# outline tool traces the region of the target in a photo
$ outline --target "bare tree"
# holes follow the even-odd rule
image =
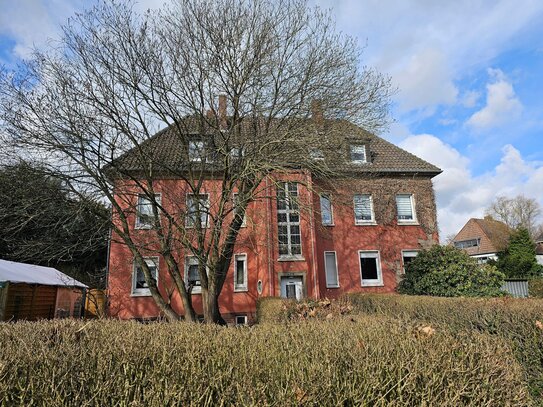
[[[169,300],[173,291],[161,292],[144,258],[154,253],[163,259],[174,286],[183,301],[185,319],[195,320],[190,282],[182,278],[179,260],[183,253],[196,256],[206,322],[221,322],[218,301],[248,203],[268,197],[276,179],[285,173],[314,174],[324,178],[339,174],[337,151],[343,148],[346,131],[355,136],[360,130],[352,122],[374,133],[387,126],[391,88],[389,79],[372,69],[360,67],[360,50],[354,40],[337,32],[328,12],[309,7],[306,0],[254,1],[220,0],[216,1],[178,0],[161,10],[140,15],[135,12],[131,3],[104,3],[68,22],[57,48],[39,52],[16,73],[5,72],[0,82],[0,112],[9,144],[46,162],[48,170],[61,178],[81,200],[107,200],[114,210],[110,223],[112,239],[126,245],[141,267],[152,296],[168,320],[179,319]],[[132,227],[134,216],[142,222],[140,229]],[[303,205],[306,198],[300,197],[297,205]],[[323,120],[323,114],[335,120]]]
[[[497,197],[486,210],[486,214],[494,218],[503,222],[512,229],[516,229],[520,227],[526,228],[530,233],[533,239],[537,237],[538,229],[537,221],[541,213],[541,208],[538,202],[532,198],[528,198],[523,195],[519,195],[513,198],[508,198],[504,196]]]

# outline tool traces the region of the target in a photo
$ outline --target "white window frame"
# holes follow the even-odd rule
[[[359,250],[358,253],[359,265],[359,269],[361,281],[361,287],[373,287],[384,286],[383,279],[382,268],[380,256],[380,252],[377,250]],[[369,280],[363,278],[362,267],[362,258],[376,258],[376,263],[378,278]]]
[[[234,274],[234,292],[248,292],[248,258],[246,253],[240,253],[234,255],[233,269],[234,269],[233,276]],[[244,271],[243,269],[244,277],[244,283],[239,285],[237,283],[238,272],[237,267],[237,262],[240,258],[244,260]]]
[[[132,281],[131,296],[137,297],[139,296],[143,297],[144,296],[151,296],[150,290],[148,287],[144,288],[136,288],[137,278],[137,269],[139,266],[138,262],[134,259],[133,263],[132,272]],[[155,256],[151,257],[144,257],[143,259],[147,264],[148,266],[153,265],[155,266],[155,273],[154,277],[156,281],[158,289],[159,264],[159,258]]]
[[[198,193],[200,194],[186,193],[186,210],[185,223],[185,227],[190,228],[194,228],[196,224],[190,223],[189,202],[189,197],[199,195],[206,196],[205,204],[204,208],[206,209],[206,214],[205,212],[206,218],[205,223],[201,221],[201,228],[209,228],[209,221],[210,213],[209,215],[210,207],[210,193]],[[202,212],[201,208],[199,212]],[[201,203],[203,201],[198,201]]]
[[[319,197],[320,208],[321,214],[321,219],[322,225],[327,226],[334,226],[334,214],[331,196],[330,194],[321,194]],[[323,211],[323,207],[322,202],[323,198],[328,200],[330,209],[330,221],[329,223],[325,223],[323,218],[322,215]]]
[[[312,148],[309,152],[309,156],[311,160],[316,161],[323,161],[324,159],[324,155],[321,149],[316,148]]]
[[[188,143],[188,148],[187,152],[189,159],[190,162],[204,162],[205,160],[205,141],[203,140],[189,140]],[[197,154],[198,155],[192,155],[190,150],[195,150]],[[191,149],[191,145],[192,145],[198,146],[192,149]]]
[[[189,282],[189,265],[199,265],[197,256],[193,255],[186,255],[184,261],[184,282],[187,288],[188,288]],[[192,289],[191,294],[201,294],[201,285],[199,286],[194,286]],[[195,264],[190,264],[190,263],[192,259],[196,259],[196,260]],[[209,271],[206,264],[206,271],[209,275]]]
[[[371,194],[363,193],[359,193],[361,194],[357,194],[353,195],[353,206],[354,224],[357,225],[375,225],[376,223],[374,209],[373,201],[373,197]],[[358,196],[365,196],[369,197],[370,208],[371,214],[371,219],[369,220],[358,220],[356,214],[356,197]]]
[[[336,251],[324,251],[324,263],[325,273],[326,287],[329,288],[340,288],[339,275],[338,265],[337,260],[337,255]],[[329,284],[328,279],[328,274],[326,265],[327,265],[326,259],[326,255],[332,253],[333,253],[335,262],[336,278],[337,283],[338,284],[334,285]]]
[[[405,250],[401,250],[401,254],[402,258],[401,257],[402,265],[401,271],[402,269],[402,274],[405,274],[406,270],[406,266],[404,262],[404,258],[407,257],[409,257],[416,258],[420,250],[412,249],[403,249]],[[407,256],[405,255],[408,254]]]
[[[288,253],[284,254],[279,253],[279,260],[302,260],[303,258],[302,236],[301,223],[301,215],[298,202],[297,207],[299,208],[295,209],[290,208],[290,197],[289,184],[294,183],[296,186],[296,199],[299,199],[299,183],[295,181],[286,181],[281,183],[285,192],[285,197],[286,209],[277,209],[277,227],[282,226],[287,226],[287,243]],[[291,231],[291,226],[298,226],[300,239],[300,254],[292,254]],[[298,222],[290,222],[290,213],[298,215]],[[279,222],[278,218],[279,214],[286,214],[286,222]],[[279,240],[277,237],[277,242],[280,247]]]
[[[144,199],[144,200],[148,201],[152,209],[152,201],[148,198],[146,194],[138,194],[137,197],[135,216],[135,229],[153,229],[153,223],[146,223],[141,221],[140,216],[140,199]],[[155,199],[160,206],[161,204],[161,193],[155,193]],[[152,214],[151,218],[151,222],[154,222],[154,217]]]
[[[238,192],[234,192],[232,197],[233,213],[235,217],[236,211],[236,198],[239,194]],[[242,222],[241,227],[246,227],[247,225],[247,219],[246,215],[247,207],[246,210],[244,214]]]
[[[245,148],[244,148],[241,146],[235,146],[237,147],[232,147],[230,150],[230,157],[235,160],[237,160],[241,159],[245,157]]]
[[[350,157],[349,157],[351,162],[357,164],[365,164],[368,162],[367,159],[367,146],[364,144],[351,144],[349,149]],[[360,148],[363,150],[364,158],[363,160],[356,160],[352,158],[354,152],[356,154],[360,154],[362,153],[353,151]]]
[[[414,196],[414,194],[410,193],[398,193],[400,194],[396,194],[396,210],[397,216],[396,216],[398,225],[399,224],[405,224],[409,225],[418,224],[416,209],[416,204]],[[413,219],[403,220],[405,219],[399,219],[398,207],[397,198],[399,196],[408,196],[410,197],[411,209]]]
[[[248,321],[248,319],[247,315],[236,315],[235,318],[235,324],[236,326],[247,325]],[[239,321],[241,320],[242,322]]]

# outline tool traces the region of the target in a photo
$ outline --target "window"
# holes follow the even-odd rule
[[[324,156],[322,151],[320,149],[316,148],[312,148],[309,153],[309,156],[311,160],[324,160]]]
[[[244,157],[245,155],[245,149],[241,147],[232,147],[230,151],[230,156],[234,159],[240,159]]]
[[[300,218],[298,202],[298,184],[294,182],[282,182],[277,189],[277,209],[278,233],[279,253],[280,257],[301,257],[301,241]]]
[[[365,163],[367,162],[366,153],[366,146],[364,145],[351,145],[350,148],[351,161],[358,164]]]
[[[333,217],[332,206],[330,198],[328,195],[321,195],[320,198],[321,214],[322,224],[325,225],[333,225]]]
[[[471,239],[467,240],[459,241],[454,242],[454,246],[457,248],[462,249],[473,247],[478,247],[480,243],[480,239],[478,238],[474,238],[476,239]]]
[[[412,223],[416,222],[416,217],[414,209],[414,199],[412,194],[400,194],[396,196],[397,211],[398,219],[398,223]]]
[[[247,276],[247,254],[238,254],[234,256],[234,291],[248,291]]]
[[[361,195],[354,195],[354,206],[355,220],[355,224],[359,225],[362,224],[375,223],[374,216],[372,196],[368,194],[363,194]]]
[[[136,214],[136,228],[143,229],[152,228],[154,223],[154,216],[153,212],[152,203],[150,199],[144,194],[138,195]],[[161,203],[161,198],[160,194],[155,194],[155,199],[158,205]]]
[[[132,293],[133,295],[146,296],[151,295],[150,292],[149,287],[145,279],[142,266],[135,260],[133,270]],[[148,267],[152,277],[157,283],[158,279],[158,258],[143,258]]]
[[[403,250],[402,253],[402,260],[403,266],[402,268],[404,273],[406,272],[408,264],[418,255],[418,251],[414,250]]]
[[[189,160],[192,162],[200,162],[204,161],[205,156],[204,155],[204,141],[200,140],[190,140],[188,144],[188,152]]]
[[[235,320],[235,324],[238,325],[247,325],[247,315],[236,315]]]
[[[361,279],[361,286],[382,286],[383,284],[380,260],[378,251],[360,251],[359,254],[360,261]]]
[[[197,256],[186,256],[185,261],[185,284],[190,287],[192,287],[192,292],[193,294],[197,293],[201,293],[201,282],[199,272],[198,270],[199,266],[199,262]]]
[[[201,227],[204,228],[208,227],[208,223],[209,201],[209,194],[187,194],[187,203],[186,226],[189,227],[195,227],[199,219]]]
[[[236,214],[236,208],[240,205],[238,204],[239,200],[239,195],[238,193],[234,193],[233,196],[233,209],[234,217]],[[242,222],[241,227],[246,227],[246,214],[244,214]]]
[[[325,251],[324,254],[325,263],[326,283],[327,288],[339,288],[338,272],[337,265],[336,252],[330,251]]]

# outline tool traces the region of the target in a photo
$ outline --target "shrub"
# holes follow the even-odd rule
[[[501,288],[503,283],[504,275],[497,271],[495,267],[488,265],[479,265],[475,259],[471,258],[464,252],[451,246],[443,246],[435,245],[429,249],[422,251],[410,263],[407,268],[406,273],[399,285],[398,292],[411,295],[428,295],[445,297],[466,296],[472,297],[477,296],[498,296],[503,295]]]
[[[68,320],[51,322],[0,324],[0,405],[102,406],[107,405],[155,406],[174,405],[368,405],[383,406],[416,405],[465,405],[490,406],[500,403],[512,405],[529,405],[530,400],[522,380],[522,372],[504,341],[475,332],[450,333],[446,329],[425,335],[411,326],[387,317],[357,316],[355,322],[345,318],[296,324],[264,324],[249,328],[228,328],[185,323],[153,323],[144,325],[133,322],[95,321],[85,324]]]
[[[540,276],[542,272],[542,266],[538,264],[536,259],[535,244],[526,228],[519,228],[511,234],[508,248],[498,254],[498,260],[496,263],[497,268],[509,278],[526,278],[534,276]]]
[[[543,298],[543,278],[532,278],[528,280],[529,294],[530,297],[539,298]]]
[[[393,317],[406,321],[430,324],[438,328],[451,330],[452,332],[475,331],[485,333],[505,339],[509,342],[516,360],[523,366],[524,380],[528,383],[530,392],[539,405],[543,405],[543,301],[538,299],[514,299],[509,297],[488,299],[462,298],[441,298],[417,296],[387,295],[370,295],[350,294],[348,298],[355,310],[362,313]]]

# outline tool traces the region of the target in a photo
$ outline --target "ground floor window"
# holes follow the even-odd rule
[[[379,251],[359,251],[360,268],[361,278],[361,286],[382,286],[383,282]]]
[[[192,288],[192,293],[201,293],[201,282],[199,273],[198,269],[199,267],[199,262],[197,256],[186,256],[185,261],[185,284]]]
[[[135,260],[134,264],[132,286],[132,295],[150,295],[150,291],[144,275],[142,266]],[[157,283],[158,279],[158,258],[154,257],[144,258],[144,260],[147,265],[152,276]]]
[[[327,288],[339,288],[338,272],[337,263],[336,252],[332,251],[325,251],[324,254],[325,266],[326,280],[326,284]]]
[[[418,255],[418,251],[414,250],[403,250],[402,253],[402,271],[405,273],[407,269],[409,263]]]

